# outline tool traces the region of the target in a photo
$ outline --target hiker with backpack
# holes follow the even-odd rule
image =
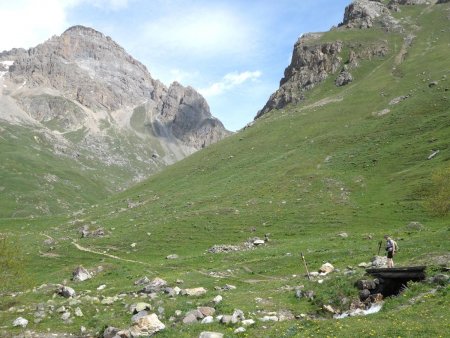
[[[387,267],[389,268],[393,268],[394,266],[393,256],[394,256],[398,249],[398,246],[396,242],[387,235],[383,236],[386,240],[387,261]]]

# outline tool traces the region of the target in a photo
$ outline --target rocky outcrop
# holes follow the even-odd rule
[[[279,109],[290,103],[298,103],[304,99],[303,93],[313,88],[328,77],[329,75],[334,73],[340,68],[342,59],[340,55],[343,45],[342,41],[328,42],[321,43],[317,41],[322,35],[318,33],[311,33],[302,36],[297,42],[294,47],[291,64],[285,70],[283,79],[280,82],[280,87],[270,98],[262,110],[258,112],[256,119],[273,109]]]
[[[168,88],[158,81],[153,79],[144,65],[132,57],[120,46],[110,38],[91,28],[80,26],[75,26],[68,29],[60,36],[56,36],[26,52],[20,49],[2,56],[15,59],[9,70],[9,79],[27,89],[41,88],[58,91],[59,95],[42,94],[38,95],[19,95],[19,103],[33,118],[40,122],[48,122],[56,119],[61,121],[61,128],[72,126],[76,129],[83,125],[86,115],[77,103],[94,111],[101,110],[109,112],[128,108],[131,116],[134,108],[147,103],[146,124],[152,126],[158,137],[174,138],[190,148],[198,149],[215,142],[230,134],[220,121],[211,116],[209,107],[205,99],[191,87],[185,87],[175,82]]]
[[[347,6],[345,10],[343,22],[338,26],[348,28],[371,28],[377,20],[385,25],[390,24],[393,20],[387,7],[382,3],[378,1],[364,0],[357,0]]]

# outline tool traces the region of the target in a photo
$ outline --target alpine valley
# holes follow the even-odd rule
[[[297,337],[447,337],[450,326],[449,269],[450,249],[450,4],[448,0],[355,0],[343,10],[343,20],[329,31],[305,34],[297,41],[279,86],[248,126],[232,135],[210,114],[207,102],[193,89],[174,83],[168,88],[150,76],[145,67],[107,37],[93,29],[77,26],[28,51],[17,49],[0,54],[0,197],[0,337],[13,337]],[[387,280],[366,275],[366,268],[386,268],[383,236],[389,234],[400,247],[394,257],[396,267],[421,267],[426,277],[405,280],[386,293]]]

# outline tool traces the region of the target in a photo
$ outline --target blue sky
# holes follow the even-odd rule
[[[220,119],[229,130],[238,130],[252,121],[258,110],[262,108],[271,94],[277,89],[284,70],[289,64],[294,44],[302,33],[325,31],[342,21],[345,6],[349,4],[350,0],[151,0],[0,0],[0,51],[18,47],[28,48],[36,45],[55,35],[59,35],[68,27],[78,24],[89,26],[110,36],[135,58],[145,64],[153,77],[159,79],[168,86],[175,80],[186,86],[190,85],[202,93],[209,103],[212,114]]]

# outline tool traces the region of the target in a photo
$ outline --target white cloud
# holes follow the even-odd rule
[[[63,30],[67,28],[66,15],[66,9],[78,3],[78,0],[43,0],[39,1],[29,0],[17,0],[15,1],[2,1],[0,8],[0,51],[7,50],[16,47],[20,47],[27,48],[32,47],[44,41],[53,35],[60,34]]]
[[[247,71],[239,73],[235,72],[226,74],[221,81],[213,83],[212,85],[206,88],[198,90],[200,93],[206,97],[216,96],[222,94],[227,91],[231,90],[235,87],[240,85],[248,81],[255,81],[262,75],[262,71],[255,71],[253,72]]]
[[[158,54],[164,58],[176,54],[199,58],[210,58],[214,56],[221,56],[245,54],[252,46],[252,33],[254,29],[241,14],[234,9],[203,4],[201,7],[189,6],[170,7],[170,9],[160,9],[162,14],[149,20],[143,27],[143,35],[148,47],[154,54]]]
[[[96,7],[100,8],[104,10],[112,10],[114,11],[122,9],[127,7],[129,2],[129,0],[94,0],[88,1],[90,0],[83,0],[89,4],[91,4]]]

